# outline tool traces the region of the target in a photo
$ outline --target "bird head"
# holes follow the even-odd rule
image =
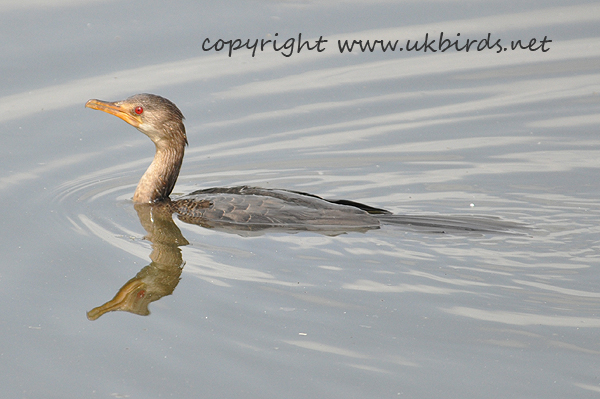
[[[187,144],[187,139],[183,123],[184,117],[182,113],[174,103],[167,99],[157,95],[144,93],[146,94],[138,94],[121,101],[111,102],[94,99],[89,100],[85,105],[86,107],[106,112],[116,116],[130,124],[145,134],[158,146],[176,141]]]

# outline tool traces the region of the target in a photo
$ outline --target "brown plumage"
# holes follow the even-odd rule
[[[144,203],[155,202],[169,197],[175,185],[183,159],[187,138],[183,122],[184,116],[174,103],[160,96],[149,94],[139,94],[130,97],[123,101],[109,102],[94,99],[87,102],[86,107],[103,111],[115,115],[135,127],[150,138],[154,142],[156,149],[155,158],[141,179],[134,194],[133,200],[137,203]]]
[[[174,103],[162,97],[151,94],[138,94],[121,101],[109,102],[94,99],[87,102],[86,107],[103,111],[117,116],[147,135],[155,143],[156,151],[153,161],[140,180],[133,196],[134,203],[151,203],[168,201],[171,208],[182,220],[208,227],[222,227],[227,224],[238,230],[257,230],[276,227],[298,230],[325,230],[331,227],[335,228],[370,229],[379,227],[379,220],[369,214],[390,214],[387,211],[348,201],[330,201],[308,194],[283,190],[270,190],[243,186],[230,188],[201,190],[172,201],[169,198],[178,177],[183,159],[187,139],[183,122],[184,116]]]
[[[327,200],[311,194],[285,190],[272,190],[249,187],[216,188],[197,191],[174,200],[169,198],[179,174],[187,142],[183,114],[174,103],[160,96],[151,94],[138,94],[121,101],[109,102],[94,99],[87,102],[86,107],[110,113],[124,120],[148,136],[155,143],[156,151],[154,159],[140,180],[133,196],[134,203],[160,203],[179,215],[182,220],[207,227],[233,232],[269,229],[282,229],[288,231],[308,230],[331,234],[338,234],[349,231],[363,231],[379,228],[381,223],[417,226],[436,232],[443,232],[454,229],[466,231],[506,231],[509,224],[485,219],[394,215],[385,210],[346,200]]]

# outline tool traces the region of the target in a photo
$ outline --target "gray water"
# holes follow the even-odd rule
[[[156,2],[108,1],[11,1],[0,4],[2,60],[0,64],[0,124],[3,137],[0,186],[2,230],[0,376],[2,398],[397,398],[540,398],[597,397],[600,391],[599,333],[600,169],[600,36],[600,6],[593,2],[288,2]],[[85,313],[112,299],[119,289],[148,266],[161,245],[143,227],[131,199],[137,181],[151,160],[154,147],[147,138],[117,118],[84,108],[87,99],[119,100],[139,92],[159,93],[175,102],[185,114],[189,144],[176,195],[207,187],[249,185],[305,191],[329,198],[346,198],[404,214],[496,217],[528,226],[524,234],[427,233],[393,226],[332,236],[308,232],[253,235],[232,234],[174,221],[182,237],[166,251],[185,264],[172,293],[150,303],[148,317],[117,310],[90,322]],[[336,40],[420,40],[443,33],[452,39],[501,39],[503,44],[547,37],[546,51],[355,52],[340,54]],[[297,38],[299,32],[314,45],[321,36],[328,41],[323,52],[305,50],[287,57],[269,47],[258,53],[202,51],[202,40]]]

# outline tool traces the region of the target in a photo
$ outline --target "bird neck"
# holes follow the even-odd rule
[[[178,177],[183,159],[185,147],[185,143],[176,140],[166,142],[162,141],[156,144],[156,152],[152,162],[140,180],[133,197],[134,203],[148,203],[163,200],[169,197],[174,187]]]

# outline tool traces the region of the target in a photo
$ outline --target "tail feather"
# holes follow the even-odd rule
[[[398,225],[416,231],[434,233],[445,233],[461,231],[466,232],[518,234],[526,234],[527,226],[520,223],[506,221],[499,218],[491,217],[465,216],[422,215],[415,215],[390,214],[386,215],[375,215],[383,225]]]

